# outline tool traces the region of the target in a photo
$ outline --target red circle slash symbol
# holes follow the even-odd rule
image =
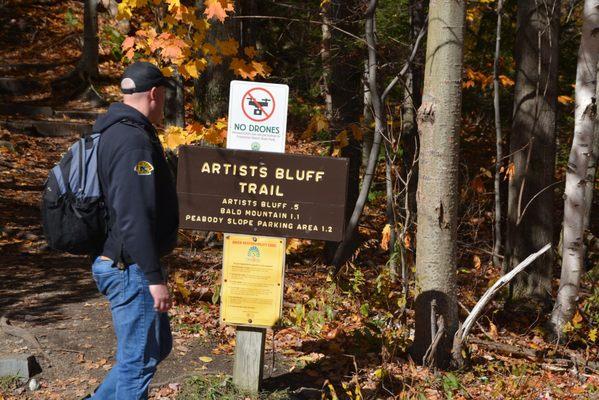
[[[266,88],[251,88],[246,92],[242,98],[242,111],[247,118],[255,122],[263,122],[270,118],[274,114],[275,104],[274,96]]]

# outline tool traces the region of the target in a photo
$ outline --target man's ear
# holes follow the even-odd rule
[[[151,100],[155,101],[157,98],[157,92],[158,88],[156,87],[152,87],[150,91],[150,100]]]

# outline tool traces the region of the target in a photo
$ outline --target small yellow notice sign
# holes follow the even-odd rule
[[[257,236],[225,234],[225,244],[224,248],[220,316],[222,322],[233,325],[242,325],[264,327],[273,327],[281,315],[283,291],[283,283],[285,259],[285,252],[284,239],[280,238]]]

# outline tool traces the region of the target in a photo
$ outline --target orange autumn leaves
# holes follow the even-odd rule
[[[162,9],[165,13],[161,20],[141,23],[141,28],[123,41],[122,49],[126,58],[130,61],[137,59],[149,60],[161,66],[164,74],[170,77],[175,69],[185,79],[198,78],[209,63],[216,65],[227,62],[231,70],[239,77],[252,80],[258,77],[267,77],[271,72],[266,63],[254,59],[257,54],[256,49],[252,46],[241,48],[233,37],[211,43],[206,42],[206,33],[210,28],[212,23],[222,23],[234,9],[233,2],[225,0],[205,0],[203,16],[199,18],[196,7],[182,5],[180,0],[123,0],[119,5],[118,18],[132,18],[134,11],[141,14],[142,8],[148,7],[154,11]]]
[[[214,145],[219,145],[223,143],[226,137],[227,129],[227,119],[221,118],[209,125],[203,125],[197,122],[188,125],[184,128],[175,126],[168,126],[165,130],[159,137],[164,147],[168,149],[175,150],[181,145],[188,145],[204,141]]]
[[[214,18],[218,20],[223,23],[227,16],[227,12],[234,12],[234,7],[232,1],[222,0],[206,0],[204,3],[206,7],[204,13],[208,19]]]

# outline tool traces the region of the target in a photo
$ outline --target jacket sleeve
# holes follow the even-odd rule
[[[134,261],[143,271],[150,284],[159,284],[164,283],[156,240],[156,207],[157,199],[155,162],[152,149],[145,146],[141,148],[122,149],[110,168],[111,176],[109,188],[116,217],[116,224],[121,234],[124,248]]]

